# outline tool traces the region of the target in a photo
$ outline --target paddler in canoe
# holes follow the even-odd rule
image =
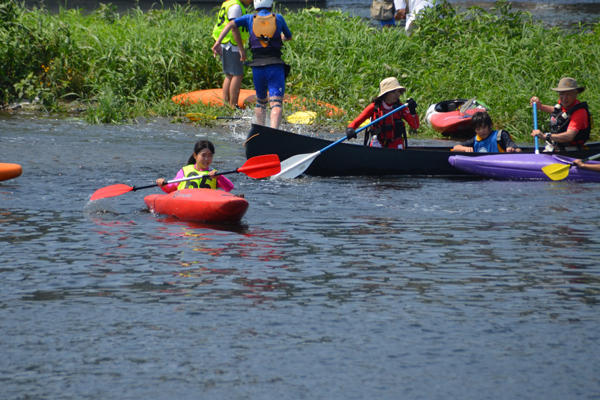
[[[279,14],[272,13],[273,0],[254,0],[254,7],[257,13],[250,15],[245,15],[230,22],[223,28],[212,49],[215,55],[221,50],[221,42],[231,30],[237,43],[242,62],[246,59],[246,52],[238,38],[240,38],[239,28],[244,28],[250,33],[249,42],[253,60],[247,63],[252,69],[257,101],[255,111],[257,124],[265,126],[267,107],[269,103],[271,108],[270,119],[272,128],[277,129],[281,123],[282,113],[282,104],[285,92],[285,80],[291,68],[282,59],[282,42],[292,40],[292,34],[286,23],[285,19]]]
[[[165,179],[161,178],[157,179],[156,183],[164,192],[169,193],[179,190],[192,188],[221,189],[228,192],[234,189],[234,185],[229,179],[222,175],[220,175],[215,178],[216,170],[210,168],[215,151],[214,145],[208,140],[200,140],[195,145],[193,154],[190,157],[186,166],[181,169],[173,180],[184,178],[197,175],[198,179],[168,184],[165,185]]]
[[[474,114],[471,119],[471,128],[475,131],[476,135],[472,138],[460,144],[453,147],[452,151],[464,152],[495,153],[503,153],[522,152],[514,142],[508,132],[504,130],[493,130],[493,124],[490,115],[485,111]]]
[[[552,151],[554,146],[563,151],[569,147],[583,148],[586,141],[590,139],[591,123],[591,119],[587,104],[587,102],[580,102],[577,98],[578,94],[584,91],[586,87],[578,86],[576,79],[565,77],[559,81],[558,87],[550,89],[559,93],[559,102],[554,106],[546,105],[542,104],[539,98],[535,96],[530,99],[530,105],[536,104],[538,109],[550,114],[550,132],[544,133],[537,129],[532,131],[531,136],[546,140],[552,147]]]
[[[418,129],[420,125],[418,116],[416,112],[417,104],[412,98],[407,100],[406,107],[370,127],[365,134],[364,145],[374,147],[381,147],[399,149],[404,149],[407,145],[406,128],[403,119],[407,122],[411,128]],[[390,77],[381,81],[379,86],[380,90],[379,94],[361,113],[356,119],[349,124],[346,130],[346,135],[349,140],[357,137],[356,130],[361,124],[369,119],[373,121],[377,118],[383,116],[396,108],[403,106],[403,104],[399,99],[402,94],[406,92],[406,88],[400,85],[396,77]]]

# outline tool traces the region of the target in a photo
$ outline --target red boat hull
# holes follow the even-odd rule
[[[220,190],[206,189],[185,189],[166,194],[157,194],[146,196],[143,201],[152,212],[173,216],[182,220],[193,221],[199,221],[219,223],[239,223],[248,209],[249,203],[244,199]]]

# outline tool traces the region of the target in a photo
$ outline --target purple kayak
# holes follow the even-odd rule
[[[575,159],[558,155],[542,154],[534,154],[512,153],[510,154],[502,154],[471,157],[458,155],[449,157],[449,163],[461,171],[489,178],[504,180],[541,180],[548,181],[552,180],[542,171],[543,167],[553,164],[569,164]],[[568,175],[564,180],[573,181],[600,182],[600,173],[572,166],[569,171]],[[598,164],[598,162],[592,161],[587,162],[593,164]]]

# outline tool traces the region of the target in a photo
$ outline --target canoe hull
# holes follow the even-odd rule
[[[535,180],[548,181],[552,180],[542,171],[543,167],[553,164],[568,164],[572,162],[574,158],[556,155],[542,154],[509,154],[505,155],[488,155],[477,157],[466,157],[459,155],[449,157],[449,162],[458,169],[467,173],[494,179],[507,180]],[[577,181],[600,182],[600,173],[578,168],[573,166],[564,180],[571,181]],[[596,162],[590,161],[591,164],[599,164]]]
[[[182,220],[193,221],[201,221],[215,223],[239,223],[248,209],[249,203],[244,199],[220,190],[206,189],[184,189],[167,194],[155,194],[144,197],[144,202],[151,212],[173,216]]]
[[[17,164],[7,163],[0,163],[0,181],[4,181],[6,180],[13,179],[20,176],[22,173],[22,168],[21,166]]]
[[[481,153],[459,153],[451,152],[451,147],[410,147],[403,150],[367,147],[359,144],[350,144],[344,142],[325,151],[316,158],[304,173],[315,176],[379,176],[406,175],[429,176],[463,176],[468,174],[452,166],[448,161],[449,156],[457,154],[473,157],[481,156]],[[300,154],[310,154],[321,150],[332,143],[332,141],[297,134],[264,126],[253,124],[248,134],[245,144],[245,153],[247,158],[268,154],[277,154],[281,160]],[[589,150],[580,150],[563,153],[572,157],[583,158],[593,155],[600,151],[600,143],[588,144]],[[523,151],[533,153],[534,148],[524,148]]]

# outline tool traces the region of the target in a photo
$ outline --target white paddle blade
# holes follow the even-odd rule
[[[297,177],[303,173],[309,167],[312,162],[321,152],[319,151],[312,154],[302,154],[291,157],[281,162],[281,172],[280,172],[269,179],[293,179]]]

